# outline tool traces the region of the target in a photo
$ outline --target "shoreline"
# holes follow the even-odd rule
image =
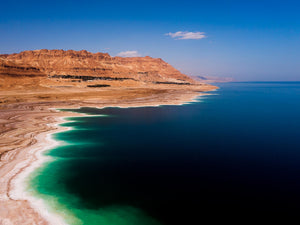
[[[39,199],[29,194],[26,190],[26,180],[35,169],[40,168],[43,164],[52,159],[42,153],[60,145],[60,142],[50,136],[56,133],[68,130],[72,128],[58,126],[66,121],[65,118],[68,117],[89,116],[89,115],[77,113],[60,111],[55,110],[59,108],[72,109],[84,107],[93,107],[97,108],[114,107],[126,108],[137,107],[155,107],[167,105],[182,105],[196,102],[199,97],[205,95],[209,95],[209,93],[193,93],[189,93],[185,96],[180,95],[170,101],[170,96],[165,96],[161,99],[156,99],[163,96],[153,96],[142,98],[137,98],[130,102],[122,101],[111,103],[102,104],[96,103],[92,104],[86,103],[67,105],[59,105],[52,107],[38,108],[36,120],[41,125],[47,128],[29,134],[31,141],[26,145],[19,148],[4,152],[0,155],[1,159],[0,164],[0,179],[1,183],[0,194],[0,224],[19,224],[23,223],[36,224],[67,224],[62,216],[58,215],[50,210],[44,199]],[[9,119],[17,120],[20,115],[16,115]],[[39,115],[39,111],[46,111],[46,115]],[[5,213],[4,206],[8,207]],[[27,132],[22,138],[27,135]],[[20,214],[22,215],[20,219]]]
[[[42,167],[45,163],[49,162],[53,159],[49,156],[44,155],[44,151],[50,150],[58,146],[60,146],[60,142],[51,137],[53,134],[69,130],[71,130],[67,128],[62,127],[52,132],[42,133],[36,136],[39,144],[27,152],[32,156],[31,163],[28,163],[16,177],[12,181],[12,187],[9,191],[9,196],[14,200],[22,200],[26,199],[29,203],[32,208],[36,210],[39,215],[43,218],[50,224],[67,224],[61,215],[50,211],[50,207],[49,207],[44,199],[39,199],[28,191],[26,188],[28,184],[28,180],[32,174],[37,169]],[[59,122],[53,126],[58,126],[66,121],[57,121]]]

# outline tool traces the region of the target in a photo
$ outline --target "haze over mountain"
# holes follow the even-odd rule
[[[229,77],[223,77],[209,76],[205,76],[197,75],[199,76],[195,75],[197,76],[189,76],[193,79],[200,82],[209,83],[216,83],[231,82],[236,81],[233,78]]]

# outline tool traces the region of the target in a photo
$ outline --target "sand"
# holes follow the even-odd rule
[[[89,95],[84,94],[80,95],[76,94],[63,95],[63,97],[58,97],[53,93],[47,93],[48,99],[42,99],[36,98],[37,94],[33,92],[28,92],[16,95],[12,92],[0,92],[0,98],[5,99],[20,99],[17,101],[10,101],[6,104],[0,104],[0,195],[0,224],[64,224],[63,216],[50,212],[42,199],[38,199],[26,192],[25,181],[29,174],[50,158],[43,155],[44,150],[50,149],[59,144],[59,143],[51,138],[51,134],[67,129],[57,125],[62,123],[64,117],[77,116],[81,115],[70,112],[63,112],[54,109],[61,108],[96,107],[98,108],[109,107],[135,107],[148,106],[171,105],[179,105],[194,101],[198,96],[205,94],[194,90],[173,89],[161,90],[141,89],[119,90],[109,90],[96,93]],[[212,86],[204,89],[204,91],[213,90]]]

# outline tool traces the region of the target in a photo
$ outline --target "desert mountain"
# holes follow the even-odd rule
[[[45,76],[45,74],[39,70],[39,69],[28,64],[22,63],[17,63],[11,60],[3,59],[5,58],[0,58],[0,75],[5,75],[15,77],[22,75],[20,76],[27,76],[31,77],[40,76]]]
[[[145,83],[168,84],[191,84],[195,81],[182,73],[161,59],[159,58],[152,58],[148,56],[144,57],[132,57],[128,58],[118,57],[112,57],[106,53],[92,53],[85,50],[79,51],[70,50],[66,51],[62,50],[52,50],[42,49],[44,50],[24,51],[20,53],[5,55],[0,55],[0,75],[12,76],[16,77],[21,76],[33,77],[40,76],[50,79],[60,79],[78,81],[107,80],[112,81],[132,81]]]
[[[208,76],[191,76],[191,78],[197,81],[207,83],[218,83],[231,82],[236,81],[231,77],[224,77]]]

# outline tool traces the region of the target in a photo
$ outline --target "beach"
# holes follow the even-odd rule
[[[52,214],[48,211],[42,200],[34,198],[26,193],[24,185],[27,176],[44,162],[48,160],[43,154],[44,151],[50,149],[59,144],[51,138],[51,134],[68,129],[58,126],[64,121],[63,117],[80,116],[80,114],[55,110],[62,108],[97,107],[97,108],[110,107],[137,107],[148,106],[171,105],[178,105],[194,101],[199,95],[203,95],[203,93],[193,91],[175,90],[171,90],[155,93],[140,92],[138,91],[124,94],[120,90],[118,98],[112,99],[112,96],[116,97],[116,95],[110,95],[102,96],[97,99],[87,99],[84,101],[75,100],[71,101],[27,102],[4,105],[2,107],[0,116],[1,148],[0,176],[1,181],[0,192],[0,224],[64,224],[63,219]]]

